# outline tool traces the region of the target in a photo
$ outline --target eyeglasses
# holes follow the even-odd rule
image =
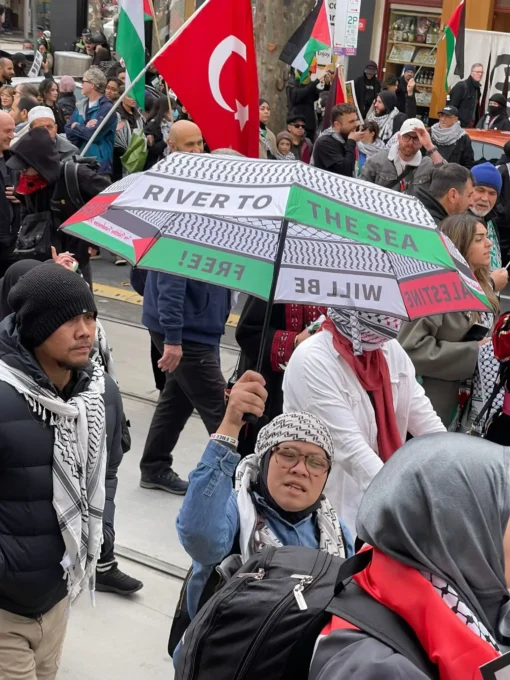
[[[291,123],[292,126],[299,129],[306,129],[306,125],[302,124],[297,124]]]
[[[472,71],[473,74],[479,75],[483,75],[484,71]]]
[[[82,79],[82,84],[88,84],[86,83],[90,84],[91,82],[91,81],[84,79]]]
[[[306,468],[310,475],[314,477],[318,477],[326,474],[331,467],[330,461],[319,454],[301,454],[296,449],[289,447],[276,447],[273,451],[276,463],[283,469],[289,470],[296,466],[303,457],[304,459]]]

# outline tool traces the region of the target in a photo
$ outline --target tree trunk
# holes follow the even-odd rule
[[[286,96],[286,86],[289,71],[288,66],[279,60],[279,56],[285,44],[310,11],[314,5],[314,0],[257,0],[254,21],[255,43],[257,54],[260,96],[268,100],[272,111],[269,127],[276,134],[286,128],[287,103]]]

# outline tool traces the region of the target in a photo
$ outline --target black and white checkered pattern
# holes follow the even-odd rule
[[[461,621],[467,625],[467,627],[479,637],[491,645],[496,651],[500,651],[496,641],[485,626],[461,599],[452,586],[436,575],[426,571],[421,571],[421,573],[432,585],[442,599]]]

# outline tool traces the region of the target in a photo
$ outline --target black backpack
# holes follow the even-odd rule
[[[74,157],[64,163],[63,171],[66,190],[70,201],[76,210],[80,209],[86,202],[83,198],[80,190],[78,172],[80,165],[84,165],[97,172],[100,166],[95,157],[83,157],[73,156]]]
[[[184,635],[176,659],[175,680],[307,680],[313,652],[318,636],[333,614],[340,616],[409,659],[430,678],[438,679],[437,667],[432,665],[409,625],[393,612],[377,602],[350,581],[353,575],[363,570],[371,560],[372,551],[364,551],[345,561],[323,551],[300,547],[268,548],[247,561],[222,589],[213,596],[195,617]]]
[[[86,202],[82,197],[79,185],[78,169],[81,164],[86,165],[92,169],[96,170],[100,167],[95,158],[80,158],[76,156],[64,163],[51,200],[51,210],[42,211],[24,216],[18,235],[14,254],[19,259],[34,259],[45,261],[51,257],[51,245],[56,245],[57,228],[63,220],[61,215],[62,203],[62,190],[61,185],[63,181],[65,188],[65,193],[75,211],[82,207]]]

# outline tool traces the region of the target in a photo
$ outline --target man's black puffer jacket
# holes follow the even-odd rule
[[[48,611],[66,596],[67,588],[60,563],[64,556],[65,548],[52,503],[53,495],[52,468],[54,430],[34,412],[23,396],[6,383],[0,381],[0,608],[25,617],[36,617]],[[121,435],[122,404],[117,384],[105,374],[105,396],[108,458],[106,477],[106,499],[104,515],[104,540],[107,547],[114,544],[114,500],[117,484],[117,470],[122,458]],[[13,314],[0,323],[0,360],[32,377],[39,385],[56,391],[40,367],[34,356],[20,344]],[[78,371],[64,397],[68,399],[84,390],[90,380],[90,368]]]

